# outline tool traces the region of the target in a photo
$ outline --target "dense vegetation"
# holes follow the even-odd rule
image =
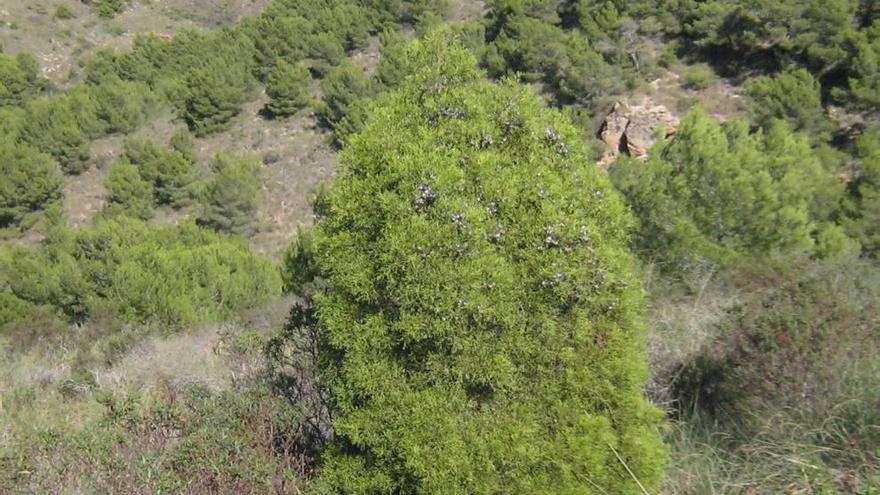
[[[483,3],[412,0],[273,0],[258,13],[223,27],[139,35],[125,48],[80,46],[63,78],[24,50],[0,50],[0,410],[0,493],[724,493],[876,494],[880,488],[880,333],[880,121],[880,7],[864,0],[491,0]],[[617,103],[662,102],[679,118],[653,130],[655,145],[641,157],[621,138],[617,159],[597,167],[605,115]],[[315,189],[313,218],[288,214],[291,197],[276,197],[279,183],[309,179],[313,149],[293,157],[255,146],[270,128],[284,141],[315,135],[340,162],[334,182]],[[156,6],[119,0],[28,7],[28,15],[49,17],[62,37],[72,25],[118,29],[116,23]],[[253,239],[272,235],[290,244],[284,254]],[[14,19],[2,20],[0,37],[19,29]]]

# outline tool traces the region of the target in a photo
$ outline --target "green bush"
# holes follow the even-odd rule
[[[382,49],[382,57],[377,68],[377,73],[379,81],[388,88],[396,88],[401,84],[407,74],[406,63],[406,41],[404,37],[395,30],[389,29],[381,33]]]
[[[90,0],[90,3],[97,12],[100,17],[107,18],[111,18],[125,10],[127,6],[127,0]]]
[[[0,106],[15,106],[20,105],[25,101],[36,96],[46,88],[48,84],[47,80],[39,75],[39,65],[32,55],[23,52],[15,57],[6,54],[0,53]]]
[[[696,90],[703,90],[708,88],[717,78],[714,72],[711,68],[704,66],[690,67],[683,73],[683,84],[685,88]]]
[[[25,108],[27,117],[24,121],[21,133],[23,141],[54,157],[59,163],[63,171],[67,173],[79,173],[87,168],[90,155],[88,133],[84,131],[80,124],[80,119],[73,104],[74,98],[47,98],[30,101]]]
[[[16,225],[29,213],[43,209],[49,204],[60,199],[62,192],[62,175],[49,156],[39,152],[29,146],[5,142],[0,145],[0,180],[0,228]]]
[[[183,128],[171,137],[170,142],[171,149],[179,154],[187,161],[191,163],[196,163],[197,159],[195,144],[195,138],[191,132],[186,128]]]
[[[230,157],[222,154],[215,157],[212,166],[215,175],[205,188],[201,213],[197,222],[201,224],[222,232],[240,234],[246,234],[253,230],[253,221],[259,203],[260,189],[258,180],[259,164],[256,160],[242,157]]]
[[[141,178],[152,185],[155,193],[155,200],[157,204],[166,204],[179,207],[187,204],[195,194],[193,190],[198,174],[193,162],[189,161],[188,157],[178,151],[164,149],[153,141],[137,138],[128,138],[124,143],[123,158],[136,167]]]
[[[749,106],[749,110],[755,122],[767,129],[774,119],[783,119],[788,121],[796,131],[808,132],[815,140],[826,140],[835,126],[828,118],[822,105],[820,84],[804,68],[782,73],[772,77],[762,76],[748,81],[745,86],[746,92],[752,99]]]
[[[784,123],[777,120],[766,133],[750,133],[747,123],[735,120],[721,124],[697,108],[684,119],[673,141],[654,148],[647,163],[629,159],[620,160],[611,170],[614,183],[625,195],[642,224],[636,236],[636,243],[646,256],[676,265],[705,260],[724,263],[739,256],[762,256],[775,252],[810,252],[814,247],[812,232],[833,213],[827,209],[840,200],[841,187],[825,169],[805,138],[792,133]]]
[[[875,126],[867,130],[859,139],[857,143],[857,154],[860,165],[858,173],[850,185],[850,193],[845,205],[845,216],[842,223],[850,234],[860,242],[865,253],[875,258],[880,258],[880,127]]]
[[[152,184],[141,177],[137,168],[130,163],[124,156],[112,166],[104,181],[108,193],[107,204],[102,214],[107,217],[123,214],[136,218],[146,220],[152,217],[154,208],[154,200],[155,192]]]
[[[7,258],[0,257],[0,278],[16,298],[35,304],[47,304],[55,307],[73,321],[82,321],[97,307],[106,308],[126,321],[157,324],[169,328],[183,328],[200,322],[224,319],[259,305],[280,292],[281,282],[277,270],[269,260],[255,256],[241,242],[223,237],[189,223],[173,227],[153,227],[124,215],[75,232],[58,231],[42,249],[15,248]]]
[[[350,64],[346,64],[332,70],[321,82],[321,88],[323,96],[323,100],[316,112],[324,125],[335,130],[344,120],[359,102],[374,95],[376,90],[374,82],[362,69]]]
[[[273,116],[282,117],[288,117],[293,115],[310,104],[312,100],[310,93],[311,75],[304,64],[291,65],[281,60],[270,74],[267,82],[266,93],[270,100],[265,109]]]
[[[632,257],[625,246],[631,221],[625,206],[601,172],[590,164],[578,130],[525,87],[512,83],[496,85],[483,80],[473,57],[446,36],[435,33],[409,51],[413,66],[422,68],[399,91],[382,98],[373,106],[365,128],[345,145],[338,180],[317,209],[322,218],[313,235],[315,263],[325,284],[314,297],[321,397],[329,397],[334,434],[322,457],[320,485],[330,493],[385,493],[434,494],[638,492],[635,476],[652,491],[662,479],[665,451],[657,433],[663,416],[645,401],[641,388],[646,375],[641,336],[643,303]]]
[[[91,96],[96,104],[96,117],[105,124],[101,134],[122,133],[129,133],[135,130],[145,121],[147,110],[152,102],[148,88],[140,84],[122,81],[116,75],[107,78],[97,85],[90,87]]]
[[[54,17],[58,19],[71,19],[75,17],[74,12],[68,6],[63,4],[57,5],[54,13]]]
[[[195,69],[189,72],[185,80],[185,90],[179,114],[187,123],[192,131],[199,137],[225,130],[231,124],[231,120],[241,112],[242,104],[250,99],[254,94],[255,82],[247,66],[243,63],[231,58],[220,58],[211,61],[209,65]]]

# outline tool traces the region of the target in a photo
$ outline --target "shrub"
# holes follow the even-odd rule
[[[850,234],[860,242],[865,253],[875,258],[880,257],[880,127],[875,126],[866,131],[859,139],[857,143],[857,155],[860,163],[859,172],[854,181],[850,185],[850,193],[845,205],[845,216],[842,223]]]
[[[170,140],[171,149],[179,154],[187,161],[191,163],[196,163],[197,159],[195,144],[195,139],[192,133],[187,128],[183,128],[173,135]]]
[[[381,34],[382,48],[382,57],[379,63],[377,70],[378,77],[382,84],[389,88],[395,88],[401,84],[407,73],[405,55],[406,57],[406,42],[403,36],[396,31],[391,29],[387,29]]]
[[[0,183],[0,228],[18,224],[26,214],[37,211],[60,198],[62,193],[62,176],[50,157],[26,145],[15,144],[7,141],[0,144],[0,175],[3,179]]]
[[[71,19],[75,17],[74,12],[68,6],[63,4],[56,5],[56,8],[54,14],[55,18],[60,19]]]
[[[311,97],[309,93],[311,80],[310,73],[304,64],[292,65],[280,60],[269,76],[266,89],[270,102],[266,105],[266,109],[272,116],[283,117],[289,117],[311,104]]]
[[[806,139],[791,132],[784,123],[777,121],[767,133],[750,134],[746,123],[736,120],[720,124],[697,108],[684,119],[674,141],[654,147],[647,163],[623,159],[612,168],[612,177],[617,187],[623,192],[642,223],[636,237],[637,244],[647,255],[675,265],[699,261],[726,262],[738,256],[765,255],[774,252],[810,252],[813,248],[812,232],[818,222],[829,219],[828,196],[840,198],[840,187],[824,169]]]
[[[67,173],[79,173],[87,168],[90,155],[89,146],[89,136],[82,128],[72,105],[73,98],[45,98],[29,102],[26,106],[27,117],[24,121],[21,133],[23,141],[54,157],[59,163],[63,171]]]
[[[93,8],[97,10],[99,16],[105,18],[111,18],[120,13],[127,7],[127,0],[91,0],[90,3],[92,4]]]
[[[804,68],[782,73],[772,77],[763,76],[752,79],[746,83],[746,91],[752,99],[749,108],[752,117],[759,125],[768,128],[774,119],[783,119],[789,122],[794,130],[807,132],[817,140],[827,139],[834,126],[825,113],[821,100],[821,89],[819,83]]]
[[[238,115],[244,102],[251,98],[256,83],[247,66],[241,62],[233,59],[219,58],[206,66],[190,71],[185,80],[185,91],[181,107],[181,116],[197,136],[203,136],[221,131],[228,127],[232,118]]]
[[[548,110],[528,88],[510,82],[497,86],[482,79],[473,56],[440,33],[412,47],[409,58],[419,70],[399,91],[378,100],[363,131],[350,139],[343,152],[339,178],[318,210],[323,216],[313,235],[315,264],[326,283],[314,296],[314,312],[293,322],[309,333],[311,320],[317,322],[319,379],[324,396],[330,398],[334,436],[322,456],[321,485],[331,493],[580,493],[588,479],[598,491],[623,494],[637,491],[634,476],[652,490],[662,478],[665,453],[657,431],[662,417],[642,396],[645,365],[641,350],[641,293],[625,243],[631,222],[625,207],[601,172],[590,165],[578,131],[560,113]]]
[[[145,121],[147,109],[150,104],[150,98],[149,89],[143,85],[120,80],[117,76],[111,76],[103,80],[100,84],[90,87],[91,96],[96,104],[96,117],[105,124],[101,134],[116,133],[129,133],[135,130]]]
[[[686,70],[683,75],[684,82],[683,87],[694,90],[703,90],[708,88],[717,78],[714,72],[711,68],[704,66],[696,66]]]
[[[120,214],[128,215],[132,217],[146,220],[152,217],[154,206],[154,189],[152,184],[141,177],[137,168],[130,163],[127,158],[122,158],[113,165],[105,179],[105,186],[109,192],[105,209],[102,215],[110,217]]]
[[[128,138],[124,143],[124,150],[123,157],[136,167],[142,179],[153,185],[156,204],[167,204],[177,207],[187,204],[193,195],[193,186],[198,174],[193,163],[182,154],[176,151],[164,149],[153,141],[137,138]]]
[[[720,446],[728,468],[736,471],[734,478],[741,488],[778,491],[800,486],[805,491],[826,490],[830,493],[861,493],[853,487],[868,486],[879,477],[876,446],[880,436],[873,426],[880,418],[880,376],[876,374],[880,361],[872,350],[880,343],[875,329],[880,283],[880,271],[870,263],[851,258],[819,263],[787,260],[775,265],[759,264],[742,269],[731,284],[743,295],[714,327],[716,336],[702,347],[696,358],[684,364],[676,373],[673,383],[682,419],[705,428],[728,441],[710,440],[708,444]],[[778,457],[800,459],[811,466],[808,472],[788,461],[777,462]],[[769,470],[752,464],[770,462]]]
[[[317,112],[322,121],[327,127],[334,129],[344,118],[348,113],[350,108],[359,100],[372,96],[374,92],[373,81],[366,75],[362,69],[350,64],[346,64],[331,70],[321,82],[321,88],[323,95],[323,102]]]
[[[44,90],[49,83],[39,75],[39,65],[32,55],[23,52],[15,57],[6,54],[0,53],[0,106],[15,106],[20,105],[25,101],[34,97]]]
[[[0,488],[8,492],[34,491],[42,493],[56,492],[71,484],[88,493],[183,493],[187,492],[269,494],[302,492],[305,488],[303,454],[295,445],[299,427],[298,414],[294,407],[275,395],[266,384],[249,382],[216,392],[203,384],[180,386],[167,385],[155,391],[94,391],[79,398],[52,404],[57,407],[73,408],[80,413],[75,427],[61,428],[40,424],[31,425],[8,445],[18,453],[0,460],[4,469],[0,479]],[[63,478],[57,471],[57,466],[65,466]]]
[[[189,223],[171,227],[151,227],[140,221],[123,215],[75,232],[58,231],[43,249],[18,248],[6,261],[0,259],[0,275],[4,275],[11,293],[21,300],[36,304],[50,304],[74,321],[82,321],[97,307],[105,307],[126,321],[156,324],[177,330],[200,322],[224,319],[256,306],[281,292],[281,280],[272,262],[254,255],[241,242],[223,237]]]
[[[259,164],[254,160],[241,157],[235,158],[224,155],[217,155],[212,164],[215,175],[205,188],[202,209],[199,219],[199,223],[219,231],[229,233],[244,234],[252,231],[252,223],[258,206],[260,193],[258,178]]]

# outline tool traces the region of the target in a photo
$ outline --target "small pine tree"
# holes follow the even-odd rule
[[[233,60],[226,60],[221,57],[207,66],[192,70],[187,76],[185,83],[186,88],[181,111],[181,116],[197,136],[203,136],[221,131],[229,126],[231,120],[241,112],[242,104],[251,97],[255,86],[255,81],[248,68],[243,63]]]
[[[192,162],[179,152],[165,149],[152,141],[135,138],[128,138],[124,144],[124,156],[132,165],[136,166],[139,174],[144,180],[153,185],[156,204],[166,204],[178,207],[186,205],[193,196],[193,185],[197,177],[197,171]]]
[[[47,87],[47,81],[39,75],[39,65],[32,55],[23,52],[15,57],[0,53],[0,106],[20,105],[26,100],[34,97]]]
[[[818,140],[825,140],[834,128],[834,124],[828,118],[822,105],[820,84],[804,68],[772,76],[763,76],[752,79],[746,85],[746,92],[753,98],[748,108],[754,120],[763,127],[769,128],[774,119],[783,119],[788,121],[796,131],[806,132]]]
[[[637,478],[652,491],[662,479],[665,451],[657,430],[663,416],[645,400],[641,388],[646,375],[641,336],[643,300],[626,241],[631,221],[626,208],[601,172],[592,165],[578,130],[560,113],[546,109],[530,88],[509,82],[498,86],[483,79],[472,55],[444,34],[432,34],[412,47],[407,57],[418,70],[398,91],[382,97],[371,107],[365,128],[345,145],[339,178],[325,200],[313,240],[290,251],[288,264],[316,268],[320,283],[308,316],[290,321],[309,335],[316,330],[321,397],[329,397],[334,436],[323,453],[319,488],[331,493],[481,494],[504,493],[638,493]],[[314,254],[314,266],[297,259],[304,249]],[[288,284],[299,287],[303,281],[288,277]]]
[[[203,198],[202,212],[199,218],[199,223],[219,231],[228,233],[243,234],[251,232],[253,228],[253,219],[258,206],[260,192],[258,178],[258,161],[240,157],[235,158],[220,154],[216,156],[212,165],[215,176],[206,186]]]
[[[850,194],[845,204],[845,210],[846,214],[843,223],[849,233],[860,242],[865,253],[876,258],[880,258],[880,127],[874,127],[865,132],[859,139],[857,143],[857,153],[860,165],[860,173],[850,186]]]
[[[154,189],[152,184],[144,180],[140,175],[138,169],[129,162],[127,158],[123,157],[113,165],[105,179],[105,187],[109,190],[108,203],[103,213],[104,216],[113,216],[122,214],[146,220],[152,217],[154,206]]]
[[[67,173],[79,173],[87,168],[90,155],[88,134],[82,128],[78,119],[78,115],[71,103],[74,98],[44,98],[29,102],[26,106],[27,115],[21,133],[22,139],[40,150],[53,156],[59,163],[63,171]]]
[[[346,64],[332,70],[321,82],[321,87],[323,95],[323,102],[317,113],[325,125],[334,129],[346,116],[353,105],[360,100],[372,96],[375,92],[373,81],[365,74],[363,70],[351,64]]]
[[[266,91],[270,100],[266,107],[267,111],[273,116],[282,117],[289,117],[311,104],[311,97],[309,93],[309,88],[311,81],[310,73],[304,64],[290,64],[280,59],[269,76]]]
[[[0,144],[0,216],[0,229],[17,224],[28,214],[44,208],[61,197],[62,177],[60,172],[49,156],[42,153],[29,146],[16,144],[7,141]]]
[[[685,118],[672,142],[654,148],[647,163],[629,159],[620,160],[612,169],[612,178],[642,222],[636,238],[638,247],[675,265],[697,261],[726,262],[740,256],[764,255],[774,252],[810,252],[815,247],[812,234],[818,222],[826,220],[831,213],[826,207],[840,200],[841,189],[827,172],[804,136],[794,134],[783,121],[776,120],[766,132],[750,133],[748,123],[735,120],[722,124],[697,109]]]
[[[389,88],[395,88],[402,83],[406,73],[405,67],[406,65],[406,42],[402,35],[395,30],[391,29],[387,29],[381,34],[382,48],[382,58],[377,69],[378,77],[382,84]]]

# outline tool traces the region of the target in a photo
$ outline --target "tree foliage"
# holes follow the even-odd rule
[[[245,65],[220,59],[213,62],[209,65],[192,70],[186,77],[184,94],[181,106],[181,116],[197,136],[205,136],[225,129],[231,124],[231,120],[241,112],[242,104],[251,98],[255,88],[255,80]]]
[[[260,191],[258,179],[259,163],[255,160],[243,157],[231,157],[223,154],[215,156],[212,166],[215,176],[206,186],[203,199],[202,211],[198,222],[221,232],[240,234],[247,233],[253,228],[253,220],[258,206]]]
[[[23,52],[14,57],[0,52],[0,106],[19,106],[25,101],[38,95],[48,86],[48,81],[39,75],[39,67],[32,55]]]
[[[332,399],[333,440],[323,454],[322,483],[332,493],[631,493],[638,488],[622,462],[650,489],[661,480],[665,454],[657,432],[660,416],[641,395],[645,366],[641,350],[641,293],[625,243],[631,222],[624,205],[589,159],[576,129],[559,113],[546,110],[530,89],[508,82],[498,86],[482,79],[470,54],[439,33],[411,47],[408,58],[418,70],[403,86],[371,107],[365,129],[351,139],[343,151],[340,175],[319,210],[322,217],[310,244],[323,285],[313,299],[319,332],[319,381]]]
[[[755,122],[768,129],[774,119],[788,120],[794,130],[808,133],[817,140],[826,139],[835,126],[829,120],[822,105],[820,85],[809,72],[803,68],[770,76],[761,76],[748,81],[745,87],[747,92],[752,98],[749,109]]]
[[[372,79],[361,69],[351,64],[344,64],[328,73],[326,77],[321,81],[321,88],[323,96],[323,101],[317,112],[323,123],[334,130],[345,118],[357,104],[360,100],[375,95],[375,85]]]
[[[61,197],[62,178],[60,172],[50,157],[26,145],[5,142],[0,144],[0,216],[0,228],[18,224],[26,214],[40,210]]]
[[[122,158],[113,165],[106,177],[104,182],[108,192],[107,204],[102,215],[110,217],[121,214],[146,220],[152,217],[155,204],[153,184],[142,178],[137,167],[133,166],[127,158]]]
[[[269,76],[267,83],[266,92],[269,99],[266,109],[271,115],[279,117],[288,117],[293,115],[310,104],[312,100],[310,93],[311,77],[307,67],[303,64],[291,65],[281,59]]]
[[[843,221],[847,229],[861,244],[864,251],[868,254],[876,258],[880,255],[880,127],[875,126],[864,133],[857,142],[857,154],[859,158],[860,166],[859,172],[854,181],[850,184],[851,194],[847,201],[846,210],[846,216]]]
[[[56,308],[71,320],[81,321],[96,308],[106,308],[127,321],[153,323],[172,328],[180,328],[200,322],[221,319],[261,303],[280,292],[280,278],[271,261],[255,256],[241,242],[226,238],[187,223],[173,227],[151,227],[140,221],[122,216],[76,232],[58,231],[42,249],[15,248],[0,254],[0,291],[19,300],[34,304],[46,304]]]
[[[198,176],[191,157],[176,150],[165,149],[153,141],[134,137],[126,139],[124,143],[123,159],[136,167],[141,179],[152,185],[156,204],[167,204],[178,207],[186,204],[194,195],[194,182]]]
[[[637,244],[652,255],[676,263],[705,259],[720,262],[748,253],[765,254],[776,251],[793,252],[810,252],[813,248],[812,232],[831,214],[828,195],[840,199],[840,190],[804,138],[795,134],[781,121],[776,121],[767,132],[750,133],[746,123],[736,120],[721,124],[697,108],[685,118],[673,141],[653,149],[647,163],[624,159],[613,166],[612,177],[617,187],[623,192],[642,223],[637,236]]]

